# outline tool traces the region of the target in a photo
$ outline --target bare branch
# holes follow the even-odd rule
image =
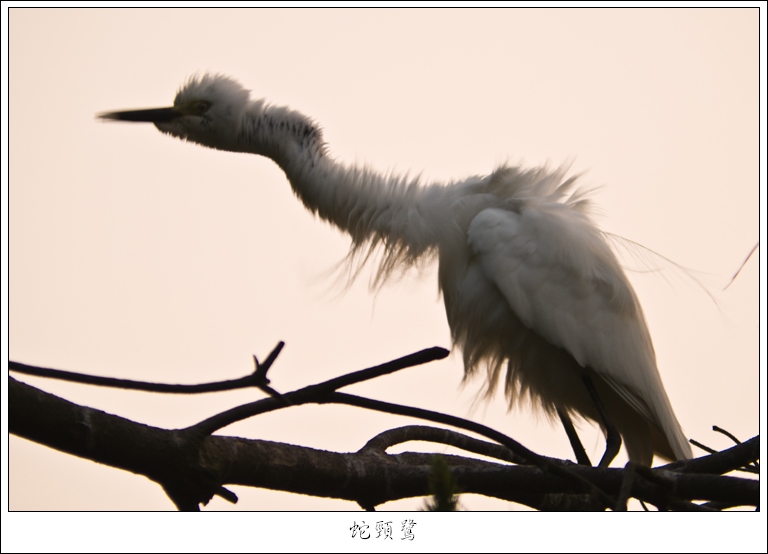
[[[361,451],[368,449],[383,452],[388,448],[401,443],[412,441],[419,441],[439,443],[444,444],[477,454],[517,464],[525,463],[524,458],[516,455],[507,448],[494,443],[483,441],[446,429],[441,429],[425,426],[411,425],[385,431],[368,441]]]
[[[262,388],[269,383],[266,373],[284,346],[282,340],[272,351],[264,364],[259,364],[258,359],[254,356],[256,367],[255,373],[237,379],[190,385],[156,383],[98,376],[88,375],[80,373],[33,366],[9,360],[9,370],[24,374],[59,380],[119,389],[174,394],[196,394],[226,391],[250,387]]]
[[[759,481],[720,475],[756,462],[759,457],[759,435],[722,452],[653,469],[631,463],[625,468],[594,468],[540,456],[498,431],[458,417],[337,392],[338,388],[447,356],[445,349],[434,348],[285,394],[279,394],[229,410],[186,429],[168,430],[151,427],[64,400],[9,378],[9,430],[15,434],[62,451],[145,476],[159,483],[180,510],[195,510],[216,494],[233,503],[238,499],[224,484],[238,484],[355,501],[367,511],[391,500],[431,494],[429,480],[433,472],[433,454],[407,452],[395,455],[386,454],[387,447],[415,440],[447,444],[477,454],[503,460],[506,464],[443,454],[450,480],[463,492],[482,494],[516,502],[541,510],[626,510],[627,500],[633,497],[664,510],[712,511],[737,506],[759,506]],[[344,404],[434,421],[470,431],[500,443],[493,444],[449,430],[413,425],[379,433],[355,453],[335,453],[272,442],[210,435],[214,430],[246,417],[308,402]],[[262,365],[257,361],[250,385],[268,389],[266,373],[282,347],[281,342]]]

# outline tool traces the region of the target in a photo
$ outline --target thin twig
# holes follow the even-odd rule
[[[760,436],[758,435],[740,444],[719,452],[714,452],[709,456],[704,456],[694,459],[677,461],[666,465],[662,469],[675,472],[711,474],[719,475],[742,468],[748,464],[759,459]]]
[[[689,442],[694,445],[710,454],[714,454],[718,452],[717,450],[709,447],[699,442],[694,439],[689,439]]]
[[[367,451],[384,452],[387,448],[410,441],[419,441],[436,443],[448,445],[465,451],[517,464],[525,464],[525,459],[512,452],[507,448],[494,442],[483,441],[448,429],[419,425],[410,425],[384,431],[372,438],[360,449],[361,453]]]
[[[727,431],[715,425],[712,426],[713,431],[721,433],[727,436],[737,444],[741,444],[741,441],[734,436],[734,435]]]
[[[149,392],[172,394],[196,394],[234,390],[244,388],[255,387],[272,390],[265,386],[270,382],[266,378],[266,373],[285,344],[281,341],[273,350],[264,364],[257,365],[256,371],[249,375],[235,379],[192,385],[156,383],[132,380],[89,375],[80,373],[33,366],[9,360],[9,370],[29,375],[65,381],[126,390],[139,390]]]
[[[739,467],[732,467],[726,470],[729,471],[739,471],[754,474],[759,474],[759,464],[756,460],[752,460]],[[711,454],[716,454],[727,451],[719,451],[711,448],[693,439],[689,439],[690,443]],[[721,432],[731,438],[736,442],[736,446],[742,445],[743,443],[727,432],[716,426],[713,426],[713,430]],[[678,464],[686,464],[690,465],[689,462],[682,461],[684,462],[674,462],[669,466],[673,469],[678,469]]]
[[[279,396],[275,398],[268,398],[245,404],[217,414],[192,426],[188,430],[199,436],[207,436],[224,427],[233,423],[264,413],[287,407],[308,403],[321,402],[324,397],[341,387],[372,379],[387,374],[447,357],[449,353],[445,348],[434,347],[373,367],[355,372],[317,384],[308,386]]]
[[[590,481],[562,466],[558,466],[545,457],[535,453],[513,439],[491,428],[466,419],[419,408],[409,407],[338,392],[334,392],[322,403],[341,403],[382,412],[408,416],[442,423],[465,429],[487,437],[502,444],[524,459],[530,464],[572,483],[592,494],[607,507],[612,509],[615,505],[615,500]]]

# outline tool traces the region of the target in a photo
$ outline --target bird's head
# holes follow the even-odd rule
[[[236,143],[239,123],[249,103],[249,92],[233,79],[219,74],[205,74],[190,78],[177,93],[172,107],[151,109],[111,112],[100,114],[100,119],[134,122],[152,122],[161,131],[182,139],[223,150],[237,150]]]

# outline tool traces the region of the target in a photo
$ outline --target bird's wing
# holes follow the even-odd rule
[[[487,278],[495,284],[523,324],[554,345],[563,348],[582,366],[589,366],[605,379],[614,390],[637,411],[659,427],[671,408],[656,368],[655,355],[642,311],[635,295],[615,256],[599,231],[584,215],[559,202],[543,200],[539,202],[528,202],[517,211],[494,208],[485,209],[475,216],[468,229],[468,243]]]

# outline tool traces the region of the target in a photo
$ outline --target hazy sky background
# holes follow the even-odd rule
[[[716,423],[744,440],[758,434],[758,256],[753,257],[727,291],[723,289],[758,239],[758,10],[749,10],[299,10],[14,10],[10,10],[9,225],[10,234],[9,355],[14,361],[87,373],[152,381],[194,383],[240,376],[252,370],[251,354],[264,358],[280,339],[288,344],[271,372],[273,387],[284,392],[433,346],[451,346],[443,305],[437,294],[436,266],[371,293],[366,272],[346,293],[331,272],[350,244],[346,236],[310,215],[294,197],[282,172],[267,158],[209,150],[166,137],[151,126],[99,122],[93,116],[102,111],[170,105],[179,86],[194,72],[218,71],[236,78],[257,97],[300,110],[321,124],[332,155],[341,161],[365,163],[382,171],[421,173],[426,180],[445,180],[489,172],[502,162],[557,165],[570,159],[586,185],[600,186],[593,196],[601,228],[638,243],[687,268],[711,291],[717,305],[691,279],[658,256],[624,257],[647,318],[667,392],[687,435],[719,449],[730,442],[710,429]],[[174,508],[161,489],[149,480],[10,437],[9,490],[12,510],[164,510]],[[472,412],[478,380],[461,389],[462,365],[456,352],[447,360],[408,370],[349,391],[471,418],[503,431],[540,454],[573,457],[563,429],[523,410],[507,414],[503,398]],[[341,407],[313,406],[286,410],[233,425],[220,434],[275,440],[338,451],[355,451],[379,431],[416,421]],[[19,376],[21,380],[77,402],[162,428],[186,426],[262,393],[242,392],[184,398],[107,390]],[[356,504],[233,486],[241,501],[234,507],[216,498],[205,510],[355,510]],[[605,448],[599,430],[583,424],[580,432],[593,460]],[[509,510],[514,505],[467,495],[461,501],[469,509]],[[416,509],[422,498],[384,505],[382,509]]]

